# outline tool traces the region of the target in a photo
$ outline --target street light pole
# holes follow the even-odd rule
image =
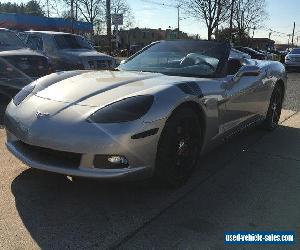
[[[49,19],[50,15],[49,4],[49,0],[46,1],[47,7],[47,16]]]
[[[253,45],[254,38],[256,27],[254,25],[253,30],[252,39],[252,43]]]
[[[235,0],[232,0],[231,2],[231,6],[230,21],[230,25],[229,29],[230,35],[230,41],[232,44],[233,40],[233,34],[232,36],[233,28],[233,20],[234,8]]]
[[[295,28],[295,21],[293,27],[292,40],[292,46],[294,46],[294,42]]]
[[[107,31],[107,37],[109,49],[109,53],[110,55],[112,51],[111,44],[111,0],[106,0],[106,15]]]
[[[71,32],[74,33],[74,0],[71,0],[71,4],[70,2],[71,6]]]
[[[180,39],[180,5],[177,6],[178,16],[178,39]]]

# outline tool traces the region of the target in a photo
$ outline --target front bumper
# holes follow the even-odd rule
[[[138,179],[150,177],[152,176],[155,165],[157,146],[161,131],[164,124],[164,120],[160,120],[148,123],[138,121],[125,124],[91,124],[80,120],[84,119],[78,115],[79,108],[84,114],[90,107],[76,107],[76,115],[68,113],[62,113],[61,116],[51,119],[46,118],[36,119],[34,114],[26,113],[27,108],[15,107],[12,102],[8,107],[6,114],[5,124],[7,135],[7,140],[6,145],[9,151],[28,166],[39,169],[71,176],[86,177],[104,179]],[[95,156],[124,156],[128,161],[128,165],[117,168],[104,164],[95,165]],[[137,139],[133,139],[135,135],[158,127],[158,133]],[[67,121],[66,116],[76,117],[80,121]],[[73,155],[78,161],[74,162]]]
[[[286,68],[300,68],[300,62],[296,61],[286,61],[285,64]]]
[[[6,145],[8,149],[11,153],[25,164],[33,168],[42,170],[61,174],[71,176],[84,177],[102,179],[110,180],[111,179],[124,179],[128,180],[135,179],[140,179],[150,177],[152,174],[151,168],[148,166],[137,167],[133,168],[129,167],[122,169],[99,169],[91,167],[86,166],[85,163],[88,157],[83,155],[81,159],[80,166],[74,168],[64,166],[59,164],[55,165],[50,165],[36,159],[32,159],[29,155],[24,154],[19,148],[16,143],[11,142],[7,142]]]

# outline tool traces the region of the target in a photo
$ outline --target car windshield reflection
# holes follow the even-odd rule
[[[152,44],[137,54],[130,58],[124,63],[119,66],[119,70],[131,71],[156,72],[171,75],[182,75],[199,77],[216,75],[220,64],[227,57],[228,59],[228,50],[226,45],[222,43],[203,41],[164,41]]]

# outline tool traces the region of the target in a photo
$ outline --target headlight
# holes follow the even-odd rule
[[[36,83],[34,82],[30,84],[25,86],[13,99],[13,101],[16,106],[20,104],[28,95],[32,93],[36,85]]]
[[[140,96],[136,96],[127,98],[116,102],[102,108],[97,111],[88,118],[88,122],[95,123],[116,123],[132,121],[136,120],[140,118],[148,112],[154,101],[154,97],[150,95],[142,95]]]

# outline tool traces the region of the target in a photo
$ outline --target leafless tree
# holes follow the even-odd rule
[[[86,21],[89,22],[94,25],[97,19],[101,16],[105,16],[104,12],[103,14],[103,10],[102,6],[104,5],[104,0],[78,0],[78,8],[80,11],[80,12]]]
[[[81,20],[89,22],[93,24],[94,28],[96,34],[101,34],[105,30],[106,22],[106,4],[105,0],[60,0],[65,6],[66,10],[60,15],[66,18],[72,18],[71,9],[71,2],[73,2],[73,9],[74,11],[73,16],[74,20]],[[134,16],[130,7],[126,0],[111,0],[111,9],[112,13],[123,14],[124,16],[124,27],[128,28],[132,26],[134,21]]]
[[[235,9],[234,20],[234,24],[237,29],[239,34],[243,34],[248,33],[250,29],[257,29],[261,27],[264,21],[267,17],[268,16],[266,12],[266,1],[264,0],[238,0],[235,4],[234,11]]]
[[[61,14],[61,10],[60,12],[61,7],[58,5],[61,3],[54,0],[37,0],[37,1],[44,11],[46,16],[52,17],[55,16],[60,16]]]
[[[201,20],[205,21],[205,23],[207,27],[208,36],[208,40],[212,39],[213,32],[217,29],[219,25],[225,22],[228,18],[229,9],[229,5],[230,5],[228,0],[185,0],[184,5],[185,9],[188,14],[193,16],[198,19]]]
[[[112,0],[112,12],[116,14],[123,14],[124,23],[124,27],[127,28],[132,27],[134,23],[134,16],[130,7],[127,1],[125,0]]]
[[[79,8],[79,0],[61,0],[61,5],[65,8],[61,8],[63,9],[59,15],[57,15],[67,19],[72,19],[76,21],[82,20],[84,19],[81,14]]]

